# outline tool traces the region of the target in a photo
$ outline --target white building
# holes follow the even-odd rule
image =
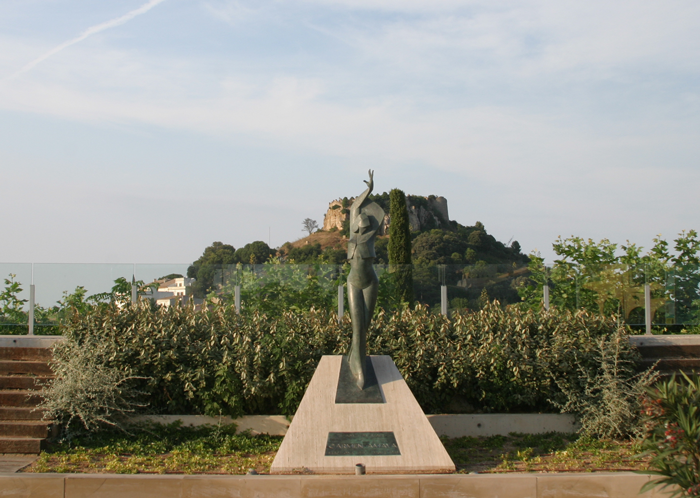
[[[188,289],[196,279],[192,278],[180,277],[178,278],[163,280],[158,280],[153,283],[159,283],[156,291],[149,289],[144,295],[145,298],[154,299],[156,304],[168,307],[174,304],[187,302],[189,297],[188,293]]]

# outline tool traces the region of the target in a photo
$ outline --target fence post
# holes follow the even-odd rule
[[[234,297],[236,313],[240,315],[241,305],[241,290],[240,285],[236,285],[234,289]]]
[[[447,286],[446,285],[441,285],[441,314],[443,315],[447,315],[448,313]]]
[[[345,286],[342,285],[338,286],[338,322],[341,323],[344,315],[344,287]]]
[[[132,281],[131,288],[131,302],[132,304],[136,304],[138,300],[138,286],[134,283]]]
[[[549,287],[547,283],[545,283],[543,287],[543,295],[544,307],[546,311],[549,311],[550,307],[550,302]]]
[[[28,325],[28,335],[34,335],[35,309],[35,285],[31,283],[30,288],[29,310]]]
[[[650,284],[646,283],[644,288],[645,306],[645,315],[646,335],[652,335],[651,329],[652,327],[652,318],[651,299],[651,295]]]

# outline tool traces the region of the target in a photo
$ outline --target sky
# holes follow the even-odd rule
[[[671,241],[681,230],[700,229],[700,4],[695,0],[518,0],[291,0],[283,1],[175,0],[0,0],[0,263],[191,263],[215,240],[239,247],[259,239],[275,247],[302,237],[302,221],[308,217],[322,223],[329,201],[362,193],[368,169],[375,170],[375,192],[399,188],[412,195],[446,196],[450,218],[469,226],[479,221],[500,241],[518,240],[524,252],[540,252],[550,264],[553,260],[552,244],[559,235],[633,242],[648,248],[657,233]]]

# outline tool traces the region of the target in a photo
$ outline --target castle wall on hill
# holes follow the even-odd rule
[[[432,196],[423,198],[427,200],[428,209],[421,205],[412,205],[410,201],[411,196],[406,196],[409,219],[409,223],[412,231],[418,231],[430,228],[439,228],[449,221],[448,208],[447,199],[441,196],[436,197]],[[338,199],[329,203],[328,209],[324,217],[323,228],[324,231],[329,231],[333,229],[342,230],[343,224],[349,215],[348,211],[353,199],[350,199],[347,209],[342,208],[342,199]],[[384,235],[388,234],[391,218],[387,212],[383,220],[379,231],[379,235]]]

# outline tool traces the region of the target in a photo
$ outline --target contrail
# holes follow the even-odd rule
[[[77,37],[65,42],[49,51],[26,65],[12,75],[7,78],[9,79],[14,78],[30,70],[38,64],[62,50],[87,38],[90,36],[110,28],[123,24],[137,16],[144,13],[166,0],[151,0],[142,6],[120,17],[98,24],[87,29]]]

